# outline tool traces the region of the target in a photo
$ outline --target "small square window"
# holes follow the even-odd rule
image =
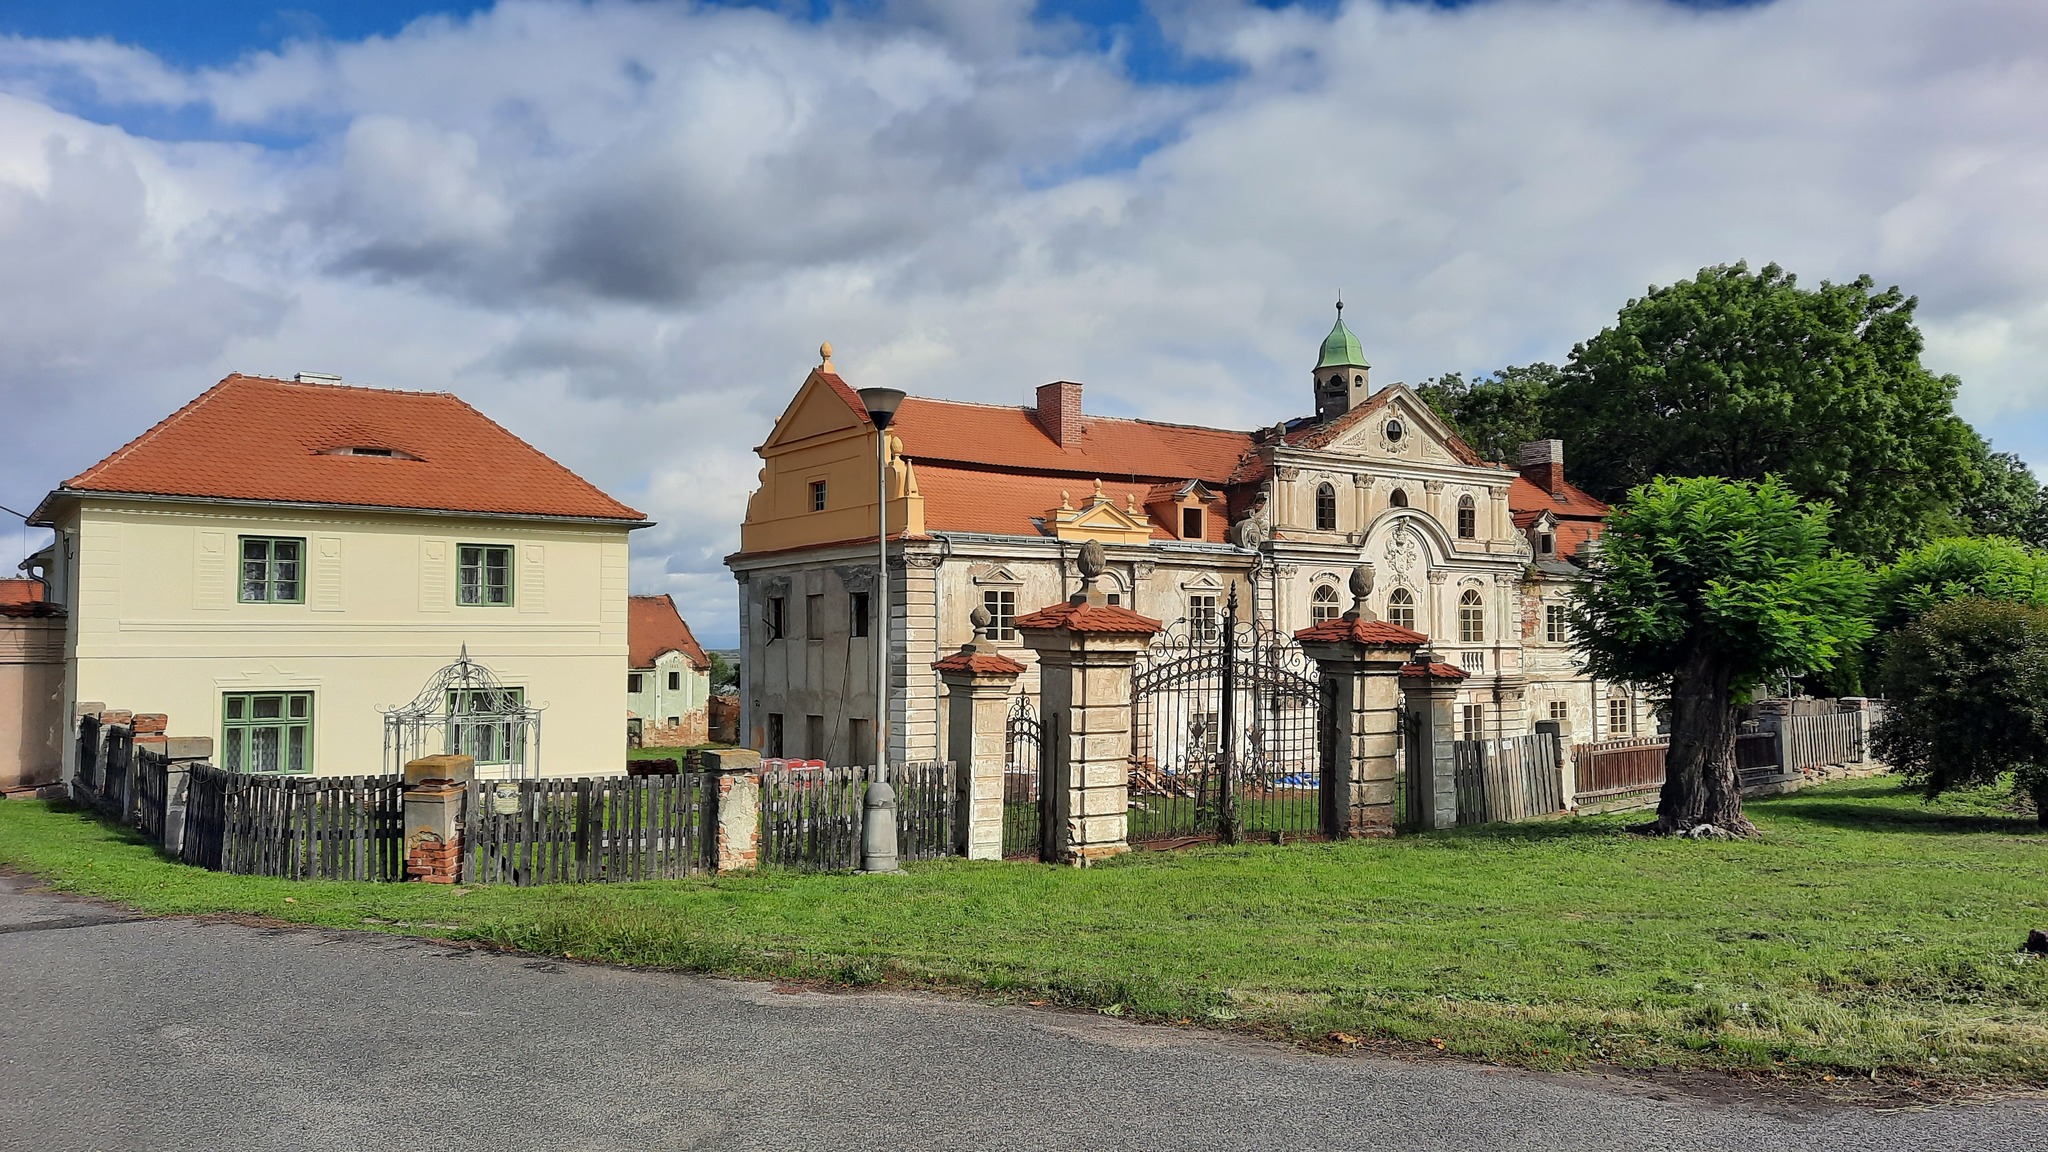
[[[1568,721],[1569,715],[1569,706],[1565,701],[1553,700],[1548,703],[1548,719],[1561,723]]]
[[[466,544],[458,546],[458,603],[467,606],[510,606],[513,600],[511,547]]]
[[[628,692],[634,694],[641,693],[644,689],[643,675],[639,673],[629,673],[627,685]]]
[[[825,481],[819,480],[810,482],[809,489],[810,507],[811,511],[822,511],[826,509],[827,503],[827,485]]]
[[[680,686],[681,676],[679,671],[671,671],[667,673],[667,688],[671,691],[675,691],[680,690]]]
[[[301,774],[310,772],[312,693],[230,693],[223,697],[222,767],[231,772],[274,774]]]
[[[1485,708],[1480,704],[1466,704],[1461,708],[1461,740],[1477,740],[1484,739]]]
[[[244,603],[303,603],[302,564],[304,553],[304,540],[295,538],[240,537],[242,574],[239,598]]]

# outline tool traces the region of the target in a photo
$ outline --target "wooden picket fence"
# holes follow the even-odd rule
[[[715,850],[715,802],[703,773],[681,772],[665,775],[507,781],[473,781],[469,789],[466,831],[467,882],[523,886],[558,883],[678,879],[712,867],[705,854]]]
[[[1668,740],[1660,736],[1630,738],[1576,745],[1573,751],[1576,776],[1575,799],[1581,804],[1603,802],[1660,790],[1664,782]]]
[[[228,772],[200,763],[189,770],[182,859],[189,863],[229,873],[303,880],[398,880],[404,865],[402,786],[398,775],[330,777],[252,775]]]
[[[1563,781],[1557,741],[1547,734],[1453,742],[1454,776],[1457,794],[1457,818],[1460,825],[1523,820],[1563,811]]]
[[[761,864],[808,870],[847,870],[860,866],[866,792],[874,773],[871,766],[831,767],[782,766],[765,767],[761,777]],[[912,861],[957,854],[954,820],[956,777],[953,763],[924,761],[891,766],[889,780],[896,795],[899,857]]]
[[[1789,752],[1790,765],[1783,770],[1789,773],[1802,771],[1809,768],[1859,763],[1867,759],[1862,727],[1855,713],[1842,713],[1780,717],[1778,721],[1783,735],[1783,744]]]

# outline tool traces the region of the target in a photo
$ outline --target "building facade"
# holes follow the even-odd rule
[[[710,661],[669,595],[631,596],[628,621],[629,643],[627,698],[629,732],[640,747],[685,747],[709,740]]]
[[[167,715],[173,734],[213,736],[218,765],[249,772],[364,774],[393,770],[394,715],[416,704],[415,751],[469,751],[484,775],[617,773],[625,755],[628,532],[648,522],[451,395],[347,387],[320,379],[276,380],[234,375],[44,499],[32,521],[55,531],[43,578],[64,613],[64,714],[83,702]]]
[[[1528,444],[1514,467],[1482,460],[1417,395],[1399,383],[1374,390],[1360,345],[1340,318],[1321,348],[1310,381],[1314,415],[1246,432],[1086,415],[1081,384],[1060,381],[1037,388],[1034,405],[1012,408],[908,397],[886,434],[890,580],[891,754],[910,759],[941,757],[938,686],[930,664],[970,640],[972,607],[988,608],[996,645],[1028,667],[1021,691],[1036,693],[1035,667],[1010,622],[1074,592],[1079,544],[1099,540],[1110,562],[1105,585],[1113,601],[1201,639],[1230,607],[1284,636],[1348,609],[1347,575],[1362,562],[1375,572],[1370,605],[1383,618],[1428,634],[1437,657],[1468,672],[1458,701],[1461,735],[1475,738],[1526,734],[1536,722],[1555,719],[1573,740],[1633,734],[1644,719],[1643,701],[1629,687],[1597,684],[1579,671],[1564,622],[1565,600],[1608,507],[1567,482],[1558,441]],[[825,359],[808,377],[758,452],[764,462],[730,566],[740,583],[743,734],[767,753],[858,762],[875,716],[877,433],[855,392]]]

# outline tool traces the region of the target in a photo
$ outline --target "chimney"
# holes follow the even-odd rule
[[[1078,448],[1082,430],[1082,385],[1078,383],[1059,381],[1039,386],[1036,392],[1036,419],[1047,435],[1063,448]]]
[[[1553,496],[1563,495],[1565,481],[1563,441],[1556,439],[1525,442],[1519,450],[1519,471],[1523,477]]]

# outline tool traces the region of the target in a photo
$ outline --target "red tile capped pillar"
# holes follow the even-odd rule
[[[1296,632],[1296,638],[1318,666],[1326,715],[1320,749],[1326,833],[1333,837],[1390,836],[1398,823],[1395,809],[1401,670],[1428,640],[1423,634],[1378,619],[1365,602],[1373,586],[1373,569],[1362,563],[1351,573],[1352,609],[1342,616]]]

